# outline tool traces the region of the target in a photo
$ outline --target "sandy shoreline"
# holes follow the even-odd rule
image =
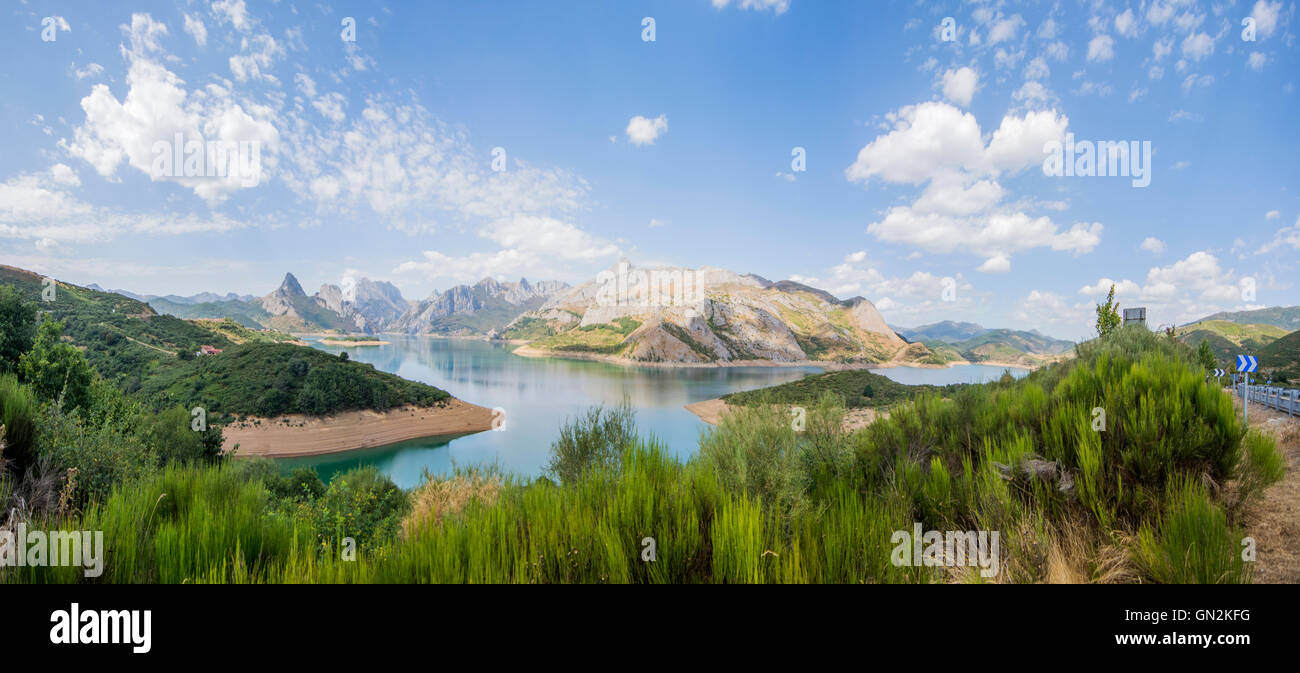
[[[956,366],[977,365],[1028,370],[1035,368],[1019,364],[989,361],[981,362],[958,361],[939,365],[893,361],[880,363],[846,363],[835,361],[794,361],[782,362],[766,360],[740,360],[721,362],[695,363],[661,362],[644,362],[616,356],[592,353],[548,351],[524,345],[512,350],[513,354],[523,357],[538,358],[549,358],[603,362],[616,365],[661,368],[714,368],[737,367],[816,367],[828,371],[840,371],[870,369],[887,369],[899,367],[907,367],[925,369],[944,369]]]
[[[357,341],[353,341],[339,340],[326,338],[320,341],[320,344],[334,346],[378,346],[389,345],[390,342],[381,340]]]
[[[384,412],[368,411],[352,411],[326,417],[313,417],[295,414],[271,419],[252,419],[229,424],[223,428],[223,451],[231,451],[238,444],[237,456],[293,457],[319,455],[380,446],[426,437],[479,432],[492,428],[493,410],[452,398],[445,407],[427,407],[405,406]]]

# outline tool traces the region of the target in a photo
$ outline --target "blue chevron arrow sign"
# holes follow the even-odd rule
[[[1241,355],[1237,355],[1237,370],[1240,372],[1251,373],[1256,371],[1258,364],[1257,360],[1255,356]]]

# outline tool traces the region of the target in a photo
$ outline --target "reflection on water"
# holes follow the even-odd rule
[[[643,435],[655,437],[680,457],[693,454],[705,424],[683,408],[686,404],[716,398],[728,393],[779,384],[822,371],[814,367],[677,368],[621,367],[609,363],[517,357],[508,345],[481,341],[386,335],[389,345],[374,347],[325,346],[312,339],[313,346],[332,353],[347,351],[352,360],[368,363],[381,370],[443,388],[458,398],[486,407],[504,409],[504,429],[461,436],[414,440],[394,445],[326,456],[281,460],[285,466],[313,465],[325,479],[340,471],[360,465],[374,465],[405,489],[419,484],[423,470],[436,474],[448,473],[455,465],[464,466],[495,462],[508,472],[531,477],[540,474],[548,457],[549,446],[563,422],[597,404],[613,405],[627,397],[636,411],[637,426]],[[997,379],[1002,368],[973,366],[940,370],[896,368],[877,372],[905,383],[946,383]],[[924,380],[904,380],[915,375]]]

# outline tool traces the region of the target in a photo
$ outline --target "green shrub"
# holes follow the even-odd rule
[[[21,355],[30,350],[35,339],[36,325],[36,307],[34,303],[24,301],[22,296],[15,288],[7,284],[0,286],[0,374],[16,372]]]
[[[49,457],[60,470],[77,469],[75,496],[78,504],[104,500],[115,487],[129,487],[154,474],[159,461],[155,452],[135,436],[111,424],[96,426],[82,418],[81,413],[64,411],[56,406],[46,405],[40,413],[40,455]]]
[[[334,477],[318,499],[314,514],[316,531],[327,544],[336,545],[344,538],[353,538],[361,549],[371,548],[395,537],[400,528],[401,519],[410,505],[406,494],[372,465],[348,471]],[[307,478],[307,489],[315,488]]]
[[[560,428],[560,437],[551,445],[551,456],[546,469],[547,473],[562,485],[575,483],[590,471],[600,468],[616,468],[624,450],[636,441],[634,414],[629,402],[625,400],[619,406],[607,409],[602,406],[593,407],[586,414],[568,422]]]
[[[64,324],[47,317],[40,325],[33,347],[20,358],[19,370],[22,377],[43,400],[60,403],[70,410],[84,406],[89,403],[90,389],[94,373],[82,352],[74,346],[61,340]]]

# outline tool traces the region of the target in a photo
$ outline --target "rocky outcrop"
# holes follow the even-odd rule
[[[532,283],[522,277],[518,283],[502,282],[489,277],[474,285],[459,285],[440,293],[436,293],[416,304],[392,323],[390,330],[412,334],[467,334],[480,335],[497,332],[521,314],[538,308],[553,295],[568,288],[567,284],[556,281]]]
[[[911,361],[930,355],[923,345],[910,345],[890,328],[871,302],[861,297],[841,301],[827,292],[791,281],[773,283],[761,277],[713,268],[689,269],[673,267],[637,268],[624,261],[593,279],[557,295],[536,310],[522,315],[501,331],[502,338],[524,338],[533,334],[532,349],[557,353],[599,353],[633,361],[691,363],[749,361],[783,362],[826,361],[877,363],[900,359]],[[549,335],[537,338],[539,331]]]

